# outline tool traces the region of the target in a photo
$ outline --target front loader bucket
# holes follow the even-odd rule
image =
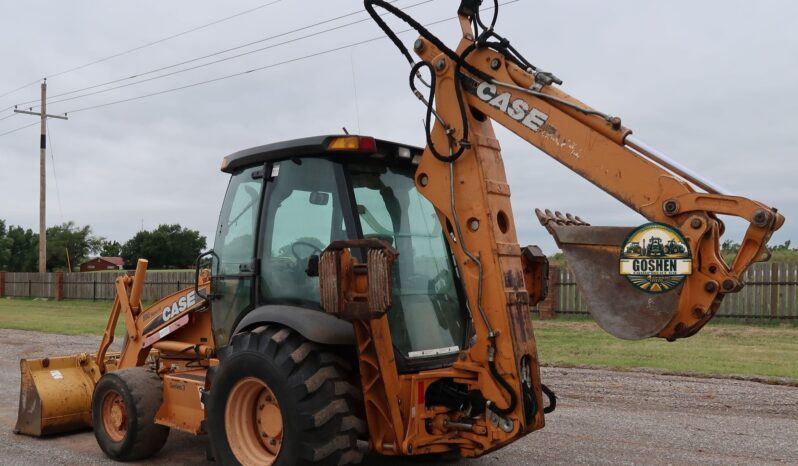
[[[573,272],[589,312],[600,327],[618,338],[634,340],[655,336],[673,319],[678,310],[681,285],[667,293],[649,294],[631,286],[627,279],[619,274],[619,261],[622,244],[635,227],[593,227],[573,215],[536,211],[538,218],[552,235],[563,252],[569,266]]]
[[[92,356],[83,353],[79,355],[38,359],[24,359],[20,361],[21,381],[18,418],[14,433],[39,436],[91,428],[91,401],[94,388],[100,374]]]

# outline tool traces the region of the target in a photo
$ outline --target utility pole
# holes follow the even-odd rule
[[[41,85],[41,99],[40,112],[27,111],[15,109],[14,112],[39,116],[41,120],[40,141],[40,192],[39,215],[39,253],[38,270],[41,274],[46,272],[46,137],[46,121],[47,117],[68,120],[67,116],[53,115],[46,114],[46,92],[47,86],[45,77]]]

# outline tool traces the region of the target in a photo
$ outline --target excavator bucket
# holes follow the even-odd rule
[[[591,226],[576,216],[537,209],[536,213],[540,221],[552,235],[564,254],[570,268],[573,272],[590,314],[602,329],[619,338],[635,340],[654,336],[670,322],[678,311],[679,289],[659,294],[646,293],[630,285],[627,279],[619,274],[619,260],[622,244],[635,227],[603,227]]]
[[[93,356],[83,353],[77,355],[38,359],[24,359],[20,361],[21,382],[18,417],[14,433],[41,436],[90,428],[92,424],[91,409],[91,401],[94,387],[100,375],[99,370]]]

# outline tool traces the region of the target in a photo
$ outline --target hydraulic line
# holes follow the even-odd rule
[[[439,153],[431,142],[431,117],[434,112],[433,108],[436,80],[433,66],[426,62],[416,63],[405,46],[373,8],[378,6],[390,12],[414,28],[423,37],[444,53],[455,65],[455,76],[464,76],[460,69],[464,68],[471,74],[492,83],[492,78],[466,61],[465,57],[478,48],[479,44],[472,44],[460,55],[447,47],[440,40],[407,14],[383,0],[365,0],[365,7],[374,20],[405,57],[411,66],[411,70],[409,79],[411,90],[427,107],[425,119],[425,128],[427,143],[431,153],[439,160],[449,163],[450,199],[452,215],[460,248],[478,267],[477,308],[488,332],[489,343],[488,350],[489,356],[488,361],[489,369],[493,378],[510,395],[510,402],[506,408],[499,408],[491,401],[487,401],[487,407],[499,416],[505,416],[513,412],[517,405],[517,396],[511,385],[500,374],[495,363],[495,341],[497,334],[493,328],[482,305],[483,285],[483,268],[480,259],[469,251],[465,245],[456,209],[454,191],[454,161],[471,145],[468,141],[469,129],[462,88],[459,83],[455,83],[455,91],[462,122],[462,139],[455,143],[460,147],[455,151],[453,147],[454,140],[452,128],[441,122],[449,141],[450,148],[448,157]],[[515,50],[509,47],[509,42],[494,33],[492,29],[495,24],[498,12],[494,11],[490,27],[483,33],[483,37],[499,37],[502,43],[491,44],[483,40],[484,44],[495,47],[508,58],[528,69],[534,69],[523,57],[517,58],[511,53]],[[426,101],[415,86],[414,78],[423,79],[419,70],[423,67],[429,68],[431,74],[430,93]],[[498,0],[494,0],[495,8],[498,9]],[[436,113],[436,119],[441,120]]]
[[[498,336],[492,327],[485,311],[482,305],[483,285],[483,269],[482,264],[478,257],[469,251],[464,241],[457,212],[454,191],[455,180],[454,173],[454,163],[449,163],[450,204],[458,241],[460,247],[464,254],[477,265],[478,271],[477,307],[484,324],[487,328],[489,341],[488,354],[488,363],[490,372],[493,377],[508,393],[510,397],[510,404],[505,408],[499,408],[489,399],[486,405],[489,409],[498,415],[505,416],[511,413],[515,410],[517,403],[517,397],[515,392],[507,381],[499,373],[495,364],[495,338]]]
[[[541,388],[543,392],[549,400],[549,405],[544,408],[544,413],[547,414],[553,412],[556,408],[557,398],[554,392],[544,384],[541,384]]]

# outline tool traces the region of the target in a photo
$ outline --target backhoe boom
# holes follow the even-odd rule
[[[693,253],[693,272],[684,283],[676,310],[659,330],[627,333],[620,329],[624,324],[603,326],[612,333],[625,338],[637,338],[654,335],[670,339],[692,335],[713,316],[724,294],[737,291],[742,287],[741,276],[752,262],[768,259],[766,242],[785,220],[776,209],[743,197],[725,194],[724,190],[634,138],[620,120],[593,109],[557,88],[550,74],[523,68],[506,55],[475,41],[469,19],[461,16],[463,35],[454,59],[424,36],[415,43],[415,50],[435,73],[436,126],[432,131],[432,141],[438,148],[467,146],[466,130],[461,123],[460,99],[466,111],[471,131],[487,119],[496,121],[651,221],[673,226],[685,236]],[[605,230],[584,231],[576,242],[565,242],[558,233],[565,228],[598,228],[558,220],[556,216],[540,215],[543,225],[559,224],[557,228],[549,227],[568,258],[592,268],[589,274],[596,274],[595,264],[602,261],[602,267],[611,266],[623,239],[620,230],[611,238],[617,243],[603,244],[585,238],[608,235]],[[726,264],[720,254],[720,239],[724,227],[717,215],[733,215],[750,222],[740,251],[732,264]],[[597,313],[614,313],[610,308],[617,297],[608,295],[592,300]],[[589,255],[573,253],[573,245],[591,250]],[[472,137],[468,142],[474,147],[483,144]],[[663,312],[657,308],[658,320],[664,320]]]

